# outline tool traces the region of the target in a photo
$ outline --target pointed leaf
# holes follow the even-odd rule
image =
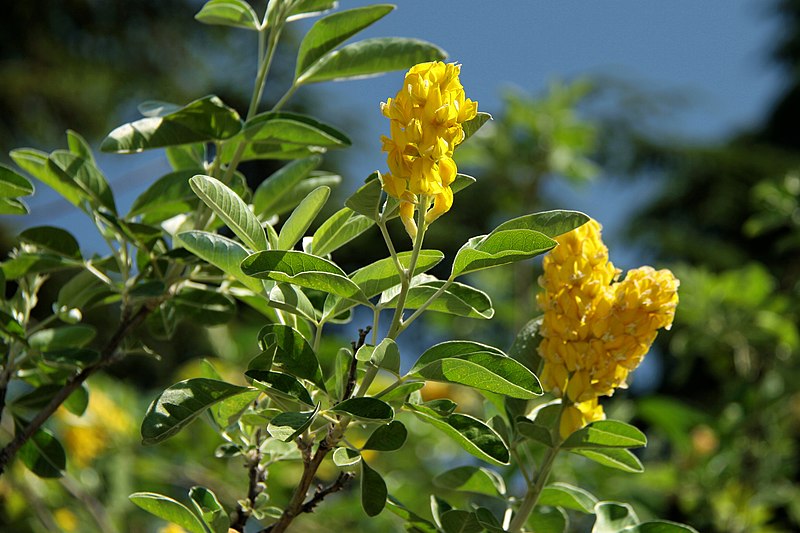
[[[298,286],[322,291],[369,305],[369,301],[360,288],[352,281],[346,275],[340,268],[330,261],[300,251],[283,251],[275,250],[258,252],[249,256],[242,262],[241,266],[244,273],[250,276],[287,283],[291,283]]]
[[[640,461],[633,453],[626,449],[612,448],[595,448],[593,449],[570,449],[569,451],[588,458],[602,465],[628,472],[635,473],[642,473],[644,469]]]
[[[307,389],[294,377],[284,373],[260,370],[248,370],[245,374],[246,377],[252,380],[255,387],[260,389],[269,394],[274,394],[281,398],[289,399],[299,401],[313,407],[314,403]]]
[[[237,386],[221,381],[204,378],[195,378],[179,382],[169,387],[151,403],[144,418],[141,429],[144,445],[158,443],[176,434],[209,407],[227,398],[250,391],[250,388]]]
[[[285,143],[297,146],[312,146],[328,148],[342,148],[352,145],[351,140],[343,133],[331,126],[321,122],[309,116],[290,112],[266,112],[253,117],[246,122],[241,135],[242,139],[250,143],[263,143],[268,144]]]
[[[189,251],[233,277],[257,294],[263,291],[263,286],[262,282],[246,275],[241,269],[240,264],[249,255],[244,247],[238,243],[220,235],[197,230],[181,233],[176,236],[178,241]]]
[[[26,178],[4,165],[0,165],[0,198],[17,198],[21,196],[27,196],[34,193],[34,185]]]
[[[416,372],[423,367],[434,361],[445,358],[455,358],[475,353],[481,353],[485,352],[497,354],[502,356],[505,355],[502,351],[492,346],[472,341],[460,340],[448,341],[437,344],[426,350],[420,357],[409,372],[411,374]]]
[[[148,512],[166,521],[177,525],[185,529],[191,533],[207,533],[205,528],[199,518],[185,506],[176,500],[160,494],[148,492],[137,492],[128,497],[134,504]]]
[[[84,347],[92,341],[96,335],[96,331],[94,327],[87,325],[77,324],[79,325],[68,325],[55,328],[49,328],[40,330],[32,334],[28,340],[30,347],[40,351],[53,351]]]
[[[26,215],[30,213],[30,210],[26,203],[16,198],[0,198],[0,215]]]
[[[541,254],[555,247],[558,243],[540,232],[522,229],[495,231],[488,235],[471,239],[457,252],[452,269],[451,278],[484,269],[503,265],[531,258]]]
[[[242,126],[238,113],[223,103],[218,97],[211,95],[194,101],[176,111],[160,116],[144,118],[117,128],[108,135],[101,145],[101,150],[106,152],[133,153],[148,149],[193,143],[227,139],[239,132]]]
[[[634,526],[640,521],[632,507],[626,503],[604,501],[596,504],[594,511],[596,517],[596,521],[591,533],[618,533],[628,526]]]
[[[310,68],[297,78],[297,84],[317,83],[322,81],[360,78],[397,70],[405,70],[418,63],[445,59],[447,54],[435,45],[421,40],[407,38],[388,37],[368,39],[347,45],[322,57]]]
[[[17,165],[28,173],[54,190],[69,202],[75,206],[79,206],[84,196],[83,191],[79,185],[72,180],[65,177],[61,173],[57,174],[50,168],[48,154],[35,149],[25,148],[12,150],[9,154]]]
[[[205,523],[211,529],[212,533],[227,533],[229,528],[230,521],[226,512],[213,492],[207,488],[197,486],[190,488],[189,495],[193,505]]]
[[[366,462],[362,460],[361,481],[361,498],[362,506],[367,515],[371,517],[376,516],[381,513],[386,504],[388,493],[387,487],[381,475],[371,468]]]
[[[296,0],[293,4],[286,21],[288,22],[305,18],[316,16],[324,12],[335,8],[338,3],[336,0]]]
[[[434,485],[441,488],[492,496],[504,496],[506,493],[506,487],[502,477],[493,471],[483,467],[469,466],[462,466],[450,470],[434,477],[433,482]]]
[[[465,451],[482,460],[497,466],[507,465],[509,461],[509,452],[502,438],[491,428],[479,420],[470,416],[458,413],[442,416],[438,414],[432,409],[419,405],[405,404],[405,408],[422,420],[442,431],[462,447]]]
[[[306,231],[321,210],[328,198],[330,193],[330,187],[320,187],[308,194],[293,211],[282,227],[278,239],[278,249],[283,250],[287,250],[292,249],[297,242],[304,236]]]
[[[543,489],[537,505],[544,505],[564,508],[590,514],[594,512],[594,507],[598,501],[593,495],[581,488],[561,482],[557,482],[547,486]]]
[[[34,434],[19,450],[18,455],[23,464],[33,473],[42,478],[56,478],[61,477],[66,467],[66,456],[63,448],[52,432],[44,428],[40,428]]]
[[[400,449],[406,441],[408,432],[404,424],[398,420],[394,420],[386,425],[380,426],[372,433],[362,449],[367,450],[388,451],[392,451]]]
[[[189,179],[200,172],[199,167],[172,172],[161,177],[136,198],[127,217],[132,217],[142,215],[142,220],[147,223],[158,223],[179,214],[195,210],[199,202],[189,183]]]
[[[379,399],[368,397],[358,397],[348,399],[333,406],[331,410],[338,413],[343,413],[359,419],[370,421],[386,421],[391,420],[394,416],[394,409],[388,404]]]
[[[531,214],[512,219],[501,224],[492,231],[492,233],[503,231],[521,229],[536,231],[549,237],[554,238],[573,230],[579,227],[589,220],[589,217],[583,213],[577,211],[559,210],[548,211]]]
[[[80,156],[94,164],[97,164],[92,153],[91,148],[85,138],[78,133],[72,130],[67,130],[67,138],[69,151],[76,155]]]
[[[697,530],[687,525],[664,520],[655,520],[642,523],[619,530],[619,533],[697,533]]]
[[[492,119],[492,116],[488,113],[482,112],[478,112],[474,118],[462,124],[464,135],[462,143],[477,132],[485,123]]]
[[[265,350],[271,345],[276,344],[275,363],[281,365],[284,371],[300,378],[309,380],[324,390],[324,382],[318,360],[314,351],[302,335],[296,330],[289,326],[277,324],[269,324],[261,329],[258,336],[261,347]]]
[[[65,150],[56,150],[50,154],[48,161],[48,170],[60,180],[64,182],[74,182],[81,191],[81,195],[94,205],[103,207],[116,214],[116,209],[113,194],[104,176],[92,161]]]
[[[278,204],[279,200],[321,163],[321,156],[313,156],[294,161],[282,167],[261,183],[256,189],[253,196],[254,212],[258,215],[268,214],[274,206]]]
[[[458,509],[451,509],[442,513],[440,518],[442,530],[446,533],[483,533],[488,530],[482,525],[477,516],[476,513]]]
[[[376,223],[369,218],[356,213],[349,208],[345,207],[333,215],[317,229],[313,237],[311,250],[315,255],[322,256],[328,255],[340,247],[357,237]]]
[[[250,5],[243,0],[209,0],[195,16],[195,19],[204,24],[228,26],[250,30],[258,31],[260,27],[256,13]]]
[[[378,214],[382,192],[381,181],[378,179],[379,173],[375,172],[368,177],[366,184],[361,187],[345,201],[345,206],[362,215],[376,221],[378,220]]]
[[[213,288],[205,286],[183,286],[172,300],[181,320],[185,320],[200,326],[213,326],[227,323],[236,315],[236,303],[230,296]]]
[[[24,242],[35,245],[43,250],[57,254],[68,258],[81,259],[81,254],[79,244],[72,234],[65,230],[60,228],[49,226],[39,226],[26,229],[20,233],[19,239]]]
[[[590,424],[570,435],[562,445],[562,448],[626,448],[646,446],[647,442],[646,436],[639,430],[633,426],[617,420],[601,420]]]
[[[319,410],[319,403],[314,410],[305,412],[288,412],[280,413],[271,420],[267,428],[267,430],[272,437],[287,442],[292,441],[310,426],[314,420]]]
[[[346,40],[386,15],[395,8],[391,5],[372,5],[338,12],[321,19],[312,26],[306,34],[301,43],[298,53],[295,75],[296,79],[327,53]]]
[[[192,189],[205,204],[248,246],[255,251],[268,249],[265,233],[258,220],[239,195],[222,183],[214,178],[202,175],[197,175],[190,179],[190,185]]]
[[[430,311],[477,319],[490,319],[495,315],[491,300],[487,294],[473,287],[457,282],[451,282],[446,290],[438,296],[425,310]],[[419,308],[429,300],[445,282],[440,280],[435,280],[422,283],[412,286],[408,292],[404,308],[411,310]],[[382,303],[382,307],[389,308],[395,308],[399,298],[398,294],[388,302]]]
[[[569,524],[568,517],[562,509],[537,506],[531,514],[527,522],[527,526],[532,533],[567,533]]]

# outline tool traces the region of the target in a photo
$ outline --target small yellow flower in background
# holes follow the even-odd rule
[[[677,303],[679,282],[669,270],[655,270],[647,266],[630,270],[623,281],[617,281],[621,271],[615,268],[608,258],[608,250],[601,240],[601,226],[593,220],[558,238],[559,245],[546,256],[543,263],[545,273],[539,278],[543,290],[536,298],[544,313],[539,351],[544,360],[541,378],[544,388],[559,397],[567,397],[568,405],[561,420],[560,432],[563,438],[590,422],[603,419],[605,414],[597,401],[598,396],[611,396],[616,388],[625,388],[628,374],[639,365],[655,339],[658,329],[671,327]]]
[[[53,519],[60,529],[65,532],[72,532],[77,530],[78,520],[75,514],[67,508],[58,508],[53,513]]]
[[[85,413],[80,418],[63,409],[57,412],[60,420],[65,424],[64,435],[64,442],[70,457],[77,466],[83,467],[88,465],[107,448],[112,440],[116,437],[130,435],[135,428],[135,424],[131,416],[111,399],[107,394],[97,389],[92,389],[89,395],[89,402]]]
[[[171,522],[170,524],[159,529],[158,533],[187,533],[185,529]]]
[[[390,137],[382,136],[383,151],[387,152],[388,173],[382,176],[383,190],[400,201],[400,217],[412,240],[418,231],[413,217],[415,209],[425,209],[425,221],[430,223],[449,210],[453,202],[453,193],[450,187],[458,173],[453,157],[454,148],[465,139],[462,124],[477,115],[477,103],[467,98],[459,79],[460,65],[436,61],[414,65],[405,76],[403,87],[396,96],[381,104],[382,113],[390,120]],[[418,205],[420,195],[433,199],[433,208]]]

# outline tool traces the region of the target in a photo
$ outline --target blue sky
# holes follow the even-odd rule
[[[479,102],[481,111],[498,112],[500,88],[512,85],[534,94],[542,92],[552,79],[605,76],[624,79],[645,91],[665,91],[683,96],[689,104],[664,117],[658,127],[677,136],[708,139],[721,138],[752,123],[761,115],[780,89],[778,70],[767,61],[771,43],[779,28],[776,17],[770,15],[771,2],[763,0],[620,0],[600,2],[569,0],[507,0],[503,2],[402,0],[395,11],[356,38],[393,35],[415,37],[435,42],[449,53],[450,60],[462,63],[462,80],[469,96]],[[379,136],[389,128],[379,111],[379,103],[396,92],[403,74],[398,72],[371,79],[323,84],[307,89],[322,97],[314,113],[336,125],[349,115],[355,116],[364,129],[351,133],[355,144],[345,155],[345,189],[354,189],[372,170],[385,168],[385,157],[380,151]],[[118,202],[124,210],[164,167],[158,155],[110,156],[101,154],[99,162],[113,183],[141,178],[142,187],[128,187]],[[42,185],[31,202],[32,216],[5,220],[14,225],[67,224],[78,234],[92,233],[73,209],[59,209],[54,217],[47,208],[55,196]],[[572,208],[589,210],[598,190],[590,188],[570,197]],[[365,0],[341,0],[340,10],[372,3]],[[295,23],[307,28],[315,19]]]

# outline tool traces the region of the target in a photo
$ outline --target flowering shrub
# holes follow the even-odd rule
[[[210,425],[218,445],[216,458],[245,465],[249,477],[234,499],[217,496],[206,481],[188,490],[191,509],[173,497],[150,491],[131,494],[131,502],[158,518],[192,532],[285,531],[357,477],[362,508],[369,518],[390,510],[411,531],[566,531],[568,510],[592,516],[596,531],[692,531],[688,527],[661,521],[641,522],[629,505],[601,501],[577,486],[547,482],[558,452],[567,451],[627,472],[642,471],[641,463],[629,449],[646,445],[646,437],[632,425],[604,418],[597,396],[610,395],[640,362],[659,328],[669,327],[677,300],[677,282],[669,272],[637,268],[620,283],[599,236],[599,225],[581,212],[558,210],[519,216],[467,241],[451,259],[450,274],[442,280],[427,273],[445,258],[441,251],[423,248],[427,227],[454,206],[453,196],[476,180],[458,172],[453,151],[489,119],[466,94],[459,80],[460,65],[443,63],[444,53],[434,45],[413,39],[383,38],[340,44],[389,13],[393,6],[379,5],[329,13],[314,24],[300,42],[293,81],[272,110],[259,112],[262,94],[282,31],[290,21],[332,8],[334,1],[272,0],[262,18],[243,0],[209,0],[197,15],[200,22],[237,27],[257,34],[259,67],[250,107],[244,118],[214,95],[181,105],[153,101],[142,105],[142,118],[111,131],[100,149],[121,154],[164,148],[173,170],[144,191],[127,214],[121,213],[88,144],[76,133],[68,132],[68,149],[47,153],[25,148],[10,154],[21,170],[50,186],[91,218],[110,248],[106,257],[83,257],[76,240],[65,230],[43,227],[24,231],[19,249],[1,266],[5,279],[15,282],[16,292],[2,304],[2,339],[6,348],[0,384],[13,434],[0,453],[0,469],[16,458],[40,478],[60,478],[68,467],[64,448],[45,423],[62,405],[87,423],[69,421],[65,439],[73,465],[84,465],[106,449],[97,442],[129,426],[108,400],[83,388],[87,378],[134,352],[152,352],[141,329],[170,340],[180,320],[212,326],[232,319],[238,302],[258,311],[263,326],[251,343],[255,354],[235,379],[224,379],[214,364],[159,393],[142,416],[141,441],[157,448],[202,416]],[[309,232],[338,178],[313,173],[326,151],[350,145],[347,135],[309,116],[280,110],[303,85],[408,69],[399,93],[381,106],[390,123],[390,137],[382,138],[390,172],[372,174],[336,213]],[[489,295],[466,283],[468,274],[546,254],[541,338],[529,327],[519,334],[512,353],[467,339],[441,341],[417,355],[395,342],[426,311],[486,321],[495,314]],[[430,519],[390,496],[382,454],[402,449],[419,425],[460,446],[474,461],[436,476],[438,486],[490,497],[458,508],[434,494]],[[347,273],[332,258],[358,235],[377,229],[386,243],[387,257]],[[420,391],[428,381],[463,386],[484,395],[490,404],[483,414],[466,414],[448,397],[425,401]],[[64,272],[69,280],[59,289],[53,315],[39,323],[31,317],[39,292],[51,272]],[[240,162],[261,159],[292,160],[252,191],[237,172]],[[352,343],[329,349],[338,340],[326,325],[350,322],[357,306],[372,314],[372,326],[351,329]],[[16,209],[25,211],[19,198],[33,189],[17,170],[2,168],[2,189]],[[270,476],[287,464],[298,465],[289,497],[271,491]],[[98,307],[116,314],[116,329],[105,336],[85,316]],[[410,251],[398,252],[387,228],[399,216],[413,243]],[[521,363],[523,347],[537,345],[545,364],[541,372],[546,397],[534,369]],[[519,473],[526,484],[522,495],[506,487]],[[328,483],[314,484],[325,470],[336,472]],[[109,529],[94,508],[99,529]],[[61,510],[60,524],[75,523]]]

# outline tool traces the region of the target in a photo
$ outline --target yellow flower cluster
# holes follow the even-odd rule
[[[677,303],[679,282],[669,270],[655,270],[647,266],[630,270],[623,281],[617,282],[620,272],[609,260],[607,247],[601,241],[601,226],[593,219],[582,226],[558,238],[559,245],[544,258],[544,272],[539,281],[544,290],[536,298],[544,313],[539,350],[544,362],[541,378],[543,386],[557,396],[567,398],[568,405],[561,420],[560,432],[563,438],[590,422],[604,418],[604,413],[597,396],[611,396],[616,388],[625,387],[628,374],[638,366],[654,341],[658,329],[671,327]]]
[[[458,173],[453,157],[454,148],[464,139],[462,124],[477,115],[477,103],[467,98],[459,79],[460,65],[437,62],[416,64],[405,76],[403,87],[396,96],[381,104],[382,113],[390,120],[390,137],[382,136],[383,151],[388,152],[387,161],[390,173],[382,175],[383,189],[390,195],[400,200],[400,216],[410,236],[415,238],[417,231],[414,215],[415,207],[425,212],[425,221],[430,223],[449,210],[453,202],[453,193],[450,187]],[[420,195],[425,197],[427,205],[419,205]],[[428,210],[428,200],[433,199],[433,207]]]
[[[62,409],[58,410],[58,417],[65,423],[64,434],[64,442],[70,457],[80,467],[84,467],[92,463],[95,458],[105,451],[113,439],[130,436],[136,427],[131,416],[102,391],[93,389],[89,396],[89,402],[85,413],[80,418]]]

